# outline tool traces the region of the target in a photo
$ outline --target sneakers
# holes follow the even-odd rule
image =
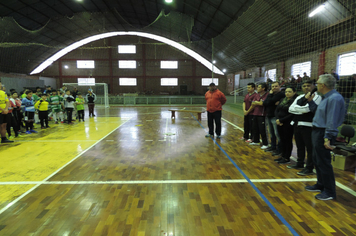
[[[261,143],[256,143],[252,142],[248,144],[254,146],[259,146],[260,144]]]
[[[282,160],[278,161],[278,164],[286,164],[290,163],[290,160],[282,158]]]
[[[308,175],[313,175],[314,173],[314,172],[309,170],[305,168],[306,169],[304,169],[301,171],[296,173],[299,175],[305,176]]]
[[[218,139],[221,139],[221,136],[219,135],[218,134],[216,138]]]
[[[15,142],[8,139],[4,138],[6,139],[2,139],[1,142],[2,143],[11,143]]]
[[[20,137],[18,138],[25,137],[23,136],[19,134],[16,136],[14,137],[16,138]]]
[[[306,190],[312,192],[321,192],[323,189],[315,184],[315,185],[310,186],[306,186],[305,189]]]
[[[48,126],[44,127],[47,128],[51,128]]]
[[[248,143],[252,143],[252,141],[253,140],[249,139],[244,142]]]
[[[43,127],[42,125],[41,129],[45,129],[44,125]]]
[[[276,162],[278,162],[284,159],[281,157],[278,158],[273,160]]]
[[[38,133],[38,132],[32,129],[28,131],[32,132],[30,133]]]
[[[263,150],[265,150],[269,148],[267,145],[264,145],[260,148]]]
[[[14,139],[14,136],[9,136],[8,139],[10,140]]]
[[[208,138],[210,137],[213,137],[213,135],[208,134],[204,136]]]
[[[238,139],[244,141],[246,139],[243,137],[241,137]]]
[[[24,132],[27,134],[31,134],[31,132],[29,131]]]
[[[58,124],[58,121],[56,121],[55,124]]]
[[[324,192],[321,193],[316,195],[315,198],[319,200],[331,200],[335,198],[333,197],[328,195]]]
[[[287,168],[292,169],[302,169],[305,167],[297,164],[294,165],[288,165]]]
[[[61,123],[64,123],[64,121],[61,121]]]

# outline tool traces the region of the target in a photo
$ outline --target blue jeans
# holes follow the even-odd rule
[[[266,123],[267,123],[270,136],[271,142],[271,148],[276,149],[279,151],[280,149],[277,145],[277,139],[278,141],[278,145],[280,142],[280,137],[277,129],[276,118],[277,117],[267,117],[266,115]]]

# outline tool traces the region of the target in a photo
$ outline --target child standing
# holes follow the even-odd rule
[[[33,130],[33,127],[35,110],[33,102],[32,97],[33,94],[31,90],[27,90],[29,91],[26,91],[26,96],[22,101],[22,105],[24,106],[25,112],[25,118],[24,118],[26,126],[26,133],[29,134],[34,133],[38,133],[37,131]]]
[[[15,135],[15,137],[18,137],[19,135],[18,130],[19,132],[19,129],[16,121],[15,114],[15,109],[17,108],[16,103],[12,96],[9,94],[7,94],[10,99],[9,100],[10,104],[9,109],[7,116],[7,134],[8,132],[9,139],[13,139],[13,137],[11,134],[11,127],[13,128]]]
[[[58,124],[58,120],[59,118],[61,122],[63,121],[63,117],[61,101],[62,103],[63,99],[63,98],[58,95],[59,94],[59,90],[57,94],[57,92],[56,90],[52,90],[52,95],[49,99],[49,101],[51,105],[53,117],[54,121],[55,119],[55,124]]]
[[[86,99],[88,104],[89,112],[89,117],[92,116],[94,117],[95,116],[94,113],[94,108],[96,99],[96,95],[97,94],[93,93],[92,89],[89,89],[88,92],[87,96],[86,94]]]
[[[42,129],[49,128],[48,123],[48,107],[49,103],[47,101],[47,94],[42,94],[41,99],[35,103],[35,108],[39,110],[39,117]]]
[[[73,124],[72,119],[72,115],[74,108],[74,103],[75,99],[74,98],[71,94],[71,92],[72,91],[68,90],[66,91],[66,95],[64,95],[64,102],[67,115],[67,118],[68,124]]]
[[[83,97],[82,96],[80,92],[77,92],[76,105],[78,117],[79,122],[82,118],[83,123],[84,121],[84,102],[85,102]]]

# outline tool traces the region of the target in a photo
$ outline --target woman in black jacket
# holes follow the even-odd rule
[[[292,152],[293,146],[292,139],[293,141],[293,126],[290,124],[293,119],[294,115],[288,112],[289,108],[297,96],[295,87],[288,87],[285,91],[286,97],[280,100],[275,112],[276,121],[277,125],[277,129],[280,136],[281,142],[280,146],[281,148],[281,157],[274,160],[280,164],[285,164],[290,162],[290,157]]]

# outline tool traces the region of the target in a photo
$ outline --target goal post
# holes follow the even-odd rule
[[[63,86],[67,86],[72,92],[75,86],[76,88],[77,86],[78,91],[82,93],[83,97],[85,97],[89,89],[92,89],[95,94],[96,94],[97,98],[97,103],[99,99],[100,104],[104,104],[106,109],[107,108],[111,107],[109,105],[108,88],[108,84],[106,83],[85,84],[81,83],[63,83]]]

